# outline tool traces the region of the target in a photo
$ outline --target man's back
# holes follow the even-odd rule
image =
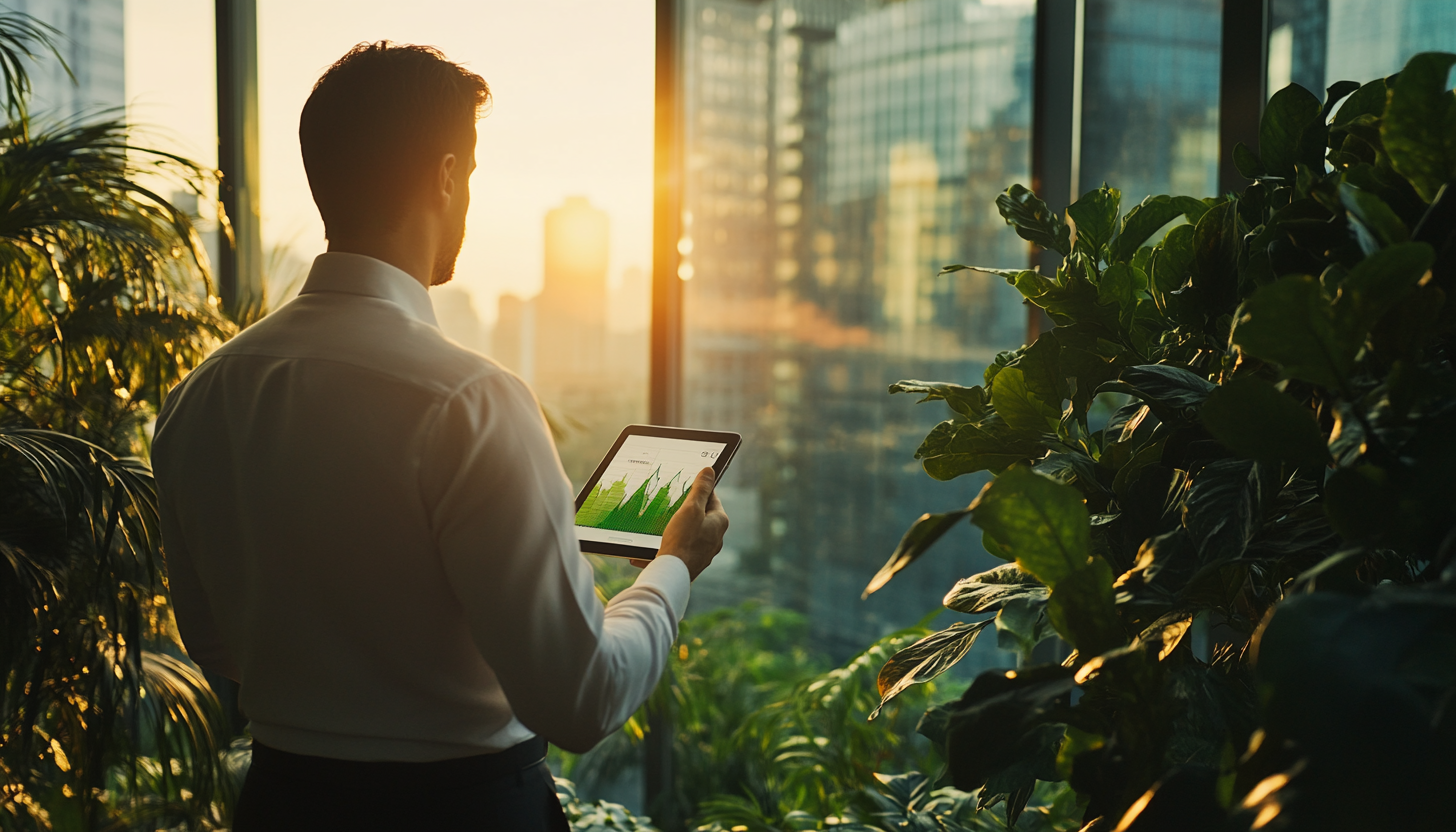
[[[570,490],[533,399],[520,381],[485,358],[447,341],[434,325],[427,294],[410,276],[371,258],[330,253],[320,258],[301,296],[224,346],[169,397],[158,424],[153,459],[162,497],[168,562],[180,627],[192,656],[241,680],[241,704],[260,742],[296,753],[347,759],[434,760],[504,749],[531,737],[505,696],[512,687],[553,710],[517,709],[540,730],[566,729],[588,740],[616,718],[580,712],[579,689],[552,696],[550,685],[589,686],[603,629],[589,569],[576,551]],[[687,583],[663,568],[666,589],[642,594],[638,602],[670,608]],[[631,636],[645,644],[674,637],[669,628],[651,624]],[[563,650],[553,658],[531,655],[532,650]]]

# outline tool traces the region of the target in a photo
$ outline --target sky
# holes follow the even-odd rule
[[[305,263],[324,249],[323,230],[308,190],[297,144],[297,116],[319,74],[354,44],[382,39],[431,45],[486,78],[495,102],[480,125],[466,241],[457,264],[456,282],[471,290],[482,319],[494,320],[497,295],[508,292],[527,297],[540,290],[544,214],[568,196],[583,195],[611,216],[610,280],[616,284],[625,268],[650,266],[652,192],[654,13],[651,0],[411,0],[259,0],[261,179],[264,246],[285,245]],[[215,88],[212,4],[198,0],[126,0],[127,95],[131,120],[145,126],[151,141],[215,166]]]

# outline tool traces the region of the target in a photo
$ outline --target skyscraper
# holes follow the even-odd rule
[[[1016,266],[1026,251],[995,214],[991,199],[1012,182],[1027,180],[1032,4],[921,0],[900,3],[698,0],[685,6],[686,179],[683,252],[687,290],[685,407],[690,425],[741,431],[746,440],[726,484],[757,507],[756,540],[730,537],[745,571],[759,573],[774,601],[807,612],[817,644],[842,655],[934,608],[968,557],[986,558],[967,529],[947,545],[962,555],[928,560],[865,604],[855,599],[918,514],[967,502],[979,483],[935,484],[913,462],[914,448],[944,412],[887,395],[886,385],[901,378],[930,377],[972,382],[998,350],[1019,345],[1025,316],[1016,293],[995,277],[937,274],[952,261]]]
[[[1217,191],[1219,66],[1221,38],[1221,0],[1089,0],[1086,4],[1082,100],[1079,195],[1106,182],[1121,189],[1128,209],[1147,195],[1169,193],[1211,197]]]
[[[10,0],[5,5],[12,11],[27,13],[60,31],[56,46],[74,76],[74,82],[54,56],[42,53],[27,65],[34,90],[32,111],[44,119],[64,120],[82,114],[122,107],[125,103],[124,19],[124,0]]]
[[[529,384],[534,380],[534,361],[535,327],[534,302],[511,294],[503,294],[498,297],[497,318],[491,333],[491,344],[490,355],[503,365],[518,375]]]
[[[552,399],[585,380],[599,376],[603,370],[607,311],[608,217],[584,197],[568,197],[561,206],[548,211],[545,220],[545,251],[543,288],[535,302],[537,325],[535,335],[535,383],[543,398]]]

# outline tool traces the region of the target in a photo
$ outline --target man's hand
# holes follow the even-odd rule
[[[713,468],[702,469],[696,478],[685,501],[669,522],[664,531],[662,545],[657,556],[674,556],[684,561],[688,568],[691,580],[695,578],[707,567],[722,548],[724,536],[730,522],[714,489],[716,478]],[[633,561],[634,565],[645,566],[646,561]]]

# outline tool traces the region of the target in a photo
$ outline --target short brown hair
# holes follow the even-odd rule
[[[330,240],[340,235],[381,233],[393,227],[403,214],[422,175],[446,153],[471,153],[474,148],[474,126],[491,97],[488,85],[480,76],[447,59],[436,48],[379,41],[355,46],[320,77],[301,113],[299,136],[307,178]]]

